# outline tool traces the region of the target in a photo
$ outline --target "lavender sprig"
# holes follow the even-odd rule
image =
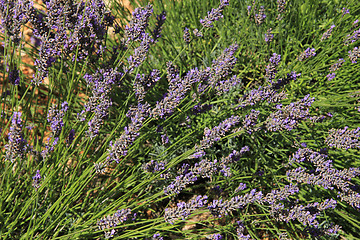
[[[164,217],[165,221],[174,224],[175,220],[176,220],[181,217],[183,220],[192,214],[192,212],[196,210],[197,209],[204,207],[207,202],[208,197],[206,195],[202,196],[200,195],[198,196],[197,196],[193,199],[186,203],[187,202],[181,202],[177,203],[177,207],[171,208],[166,208],[165,211]]]
[[[331,129],[327,138],[326,137],[325,143],[332,147],[343,149],[345,149],[360,148],[360,127],[350,130],[347,126],[343,129]]]
[[[23,138],[22,131],[22,127],[21,112],[14,112],[11,121],[9,136],[8,138],[9,140],[8,144],[5,145],[6,152],[5,157],[5,159],[9,160],[13,163],[17,158],[23,159],[25,156],[25,151],[26,153],[28,147],[27,145],[27,141]]]
[[[307,48],[304,52],[299,55],[298,59],[299,61],[303,61],[311,57],[317,56],[316,55],[316,53],[315,48]]]
[[[219,7],[217,8],[212,9],[205,18],[200,20],[200,22],[203,26],[205,28],[212,28],[215,21],[217,21],[223,17],[222,13],[225,7],[229,5],[229,0],[221,0],[220,3]]]

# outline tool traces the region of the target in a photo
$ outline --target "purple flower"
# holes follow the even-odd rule
[[[210,148],[213,144],[221,139],[221,137],[225,136],[225,133],[229,131],[232,127],[239,123],[240,117],[238,116],[231,116],[231,117],[227,119],[222,122],[217,126],[211,129],[205,127],[203,140],[200,141],[200,145],[198,145],[194,148],[198,151],[203,150],[207,148]]]
[[[350,130],[347,126],[343,129],[331,129],[328,136],[325,141],[330,147],[333,147],[343,149],[360,148],[360,127]]]
[[[265,33],[265,41],[267,42],[271,42],[273,40],[274,36],[272,32],[272,28],[271,28],[267,30],[267,33]]]
[[[191,213],[197,209],[204,207],[207,202],[208,197],[206,195],[202,196],[200,195],[193,198],[193,199],[186,203],[187,202],[181,202],[177,203],[177,207],[171,208],[166,208],[165,211],[164,217],[166,222],[173,224],[177,219],[181,217],[184,221],[189,215],[190,217]]]
[[[203,26],[205,28],[209,28],[213,27],[213,23],[221,18],[223,18],[222,11],[224,10],[225,6],[228,6],[229,4],[229,0],[221,0],[220,3],[219,7],[211,10],[205,18],[200,20],[200,22]]]
[[[223,239],[223,238],[221,234],[213,234],[206,236],[206,239],[213,240],[219,240]]]
[[[330,73],[326,76],[328,80],[329,81],[333,80],[336,76],[336,73]]]
[[[113,237],[116,232],[116,230],[115,229],[111,229],[128,220],[131,214],[131,210],[129,209],[121,209],[112,215],[108,215],[108,216],[101,219],[97,222],[97,225],[99,229],[104,231],[105,233],[105,238],[108,238]]]
[[[132,20],[129,22],[129,26],[126,26],[125,28],[126,44],[130,43],[131,41],[135,41],[139,39],[143,39],[145,31],[148,25],[148,22],[150,17],[153,12],[153,7],[149,4],[145,7],[140,7],[135,9],[132,14]]]
[[[183,32],[184,34],[183,33],[183,38],[186,44],[189,44],[191,40],[190,37],[190,33],[188,28],[186,26]]]
[[[135,48],[134,50],[134,54],[130,56],[127,60],[128,60],[128,66],[123,68],[125,72],[130,74],[134,69],[138,67],[145,61],[148,50],[149,52],[150,44],[154,42],[154,41],[150,36],[149,34],[145,33],[143,33],[141,40],[142,38],[142,40],[139,47]]]
[[[37,170],[35,176],[32,177],[33,181],[32,185],[36,190],[41,186],[40,183],[41,177],[40,172],[41,171]]]
[[[19,71],[16,66],[9,72],[8,76],[9,82],[14,85],[19,85],[20,83],[20,76]]]
[[[327,30],[323,35],[324,36],[322,36],[320,41],[322,41],[330,37],[333,29],[335,26],[336,25],[332,25],[330,28],[330,29]]]
[[[145,76],[143,73],[142,75],[138,74],[135,79],[135,81],[133,87],[135,92],[135,96],[137,97],[138,102],[142,102],[145,97],[146,93],[160,80],[160,71],[156,69],[154,69],[147,75]]]
[[[282,18],[281,14],[285,12],[286,10],[286,0],[277,0],[277,9],[278,15],[276,19],[280,21]]]
[[[313,48],[307,48],[304,52],[299,55],[298,60],[300,61],[304,61],[304,60],[314,56],[316,55],[315,49]]]
[[[275,77],[276,72],[277,74],[277,70],[276,68],[279,64],[281,60],[281,55],[279,55],[275,53],[274,52],[271,58],[270,56],[269,62],[270,62],[266,67],[266,73],[265,78],[272,82],[271,79],[272,81]]]
[[[155,29],[153,31],[153,36],[154,42],[157,42],[158,40],[161,36],[161,34],[162,28],[165,22],[166,18],[166,12],[164,11],[156,17],[156,21],[157,20]]]
[[[357,58],[359,58],[360,56],[360,48],[356,47],[351,51],[349,51],[349,57],[352,62],[353,63],[357,63]]]
[[[5,146],[6,151],[5,155],[5,159],[9,160],[12,162],[18,158],[23,159],[28,146],[26,141],[23,137],[22,132],[22,127],[21,112],[14,112],[11,121],[9,135],[8,137],[9,141]]]
[[[225,215],[228,215],[228,213],[237,209],[241,209],[245,207],[247,205],[254,202],[263,200],[262,199],[262,193],[260,192],[256,192],[255,188],[248,193],[244,195],[240,196],[236,196],[232,198],[229,200],[225,200],[223,201],[222,199],[218,200],[213,200],[213,202],[208,205],[208,208],[213,216],[220,218]]]

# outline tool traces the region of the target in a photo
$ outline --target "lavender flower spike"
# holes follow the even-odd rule
[[[207,202],[208,197],[205,195],[203,196],[199,195],[190,201],[186,203],[184,202],[179,202],[175,208],[166,208],[165,211],[164,217],[166,222],[168,222],[172,224],[180,217],[184,220],[189,216],[190,216],[193,211],[199,208],[200,208],[204,207]]]
[[[27,143],[25,139],[23,137],[21,132],[22,128],[21,112],[14,112],[11,121],[9,136],[9,143],[5,145],[6,153],[5,157],[6,159],[11,161],[12,162],[18,158],[23,158],[27,149]]]
[[[223,18],[222,11],[224,10],[225,6],[228,6],[229,4],[229,0],[221,0],[220,3],[219,7],[211,10],[212,11],[208,12],[208,16],[203,19],[200,20],[200,22],[205,28],[209,28],[213,27],[213,23],[221,18]]]
[[[35,176],[34,175],[32,179],[33,179],[32,187],[33,186],[36,190],[41,186],[40,183],[41,177],[40,172],[41,171],[37,170]]]
[[[151,15],[153,11],[153,8],[150,4],[143,8],[143,7],[136,8],[132,14],[133,16],[128,26],[125,27],[125,35],[127,38],[126,44],[130,43],[128,42],[139,40],[137,39],[142,39],[144,35],[146,27],[148,26],[148,22]]]

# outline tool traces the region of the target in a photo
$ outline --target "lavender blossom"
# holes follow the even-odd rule
[[[234,88],[240,84],[242,80],[235,75],[233,77],[227,80],[223,80],[219,81],[216,87],[217,92],[216,94],[220,96],[221,95],[228,92],[233,88]]]
[[[200,85],[199,84],[198,91],[200,93],[204,93],[208,86],[209,87],[215,87],[219,81],[226,78],[231,72],[235,65],[237,58],[235,57],[234,56],[238,48],[238,44],[234,43],[224,50],[220,56],[215,60],[212,63],[212,67],[205,70],[204,69],[205,73],[204,80],[206,80],[202,89],[200,89]],[[226,82],[221,82],[224,83]]]
[[[265,201],[269,203],[269,204],[273,204],[278,201],[280,200],[284,200],[291,195],[295,195],[294,194],[299,192],[299,189],[297,185],[294,185],[290,183],[290,185],[287,185],[283,187],[278,190],[273,190],[264,197],[263,201]]]
[[[328,80],[329,81],[333,80],[336,76],[336,73],[330,73],[327,75],[326,76]]]
[[[280,21],[282,18],[281,14],[285,12],[286,10],[286,0],[277,0],[277,9],[278,15],[276,19]]]
[[[203,37],[203,33],[199,30],[198,29],[194,29],[193,32],[193,33],[195,36],[200,38]]]
[[[223,238],[221,234],[213,234],[206,236],[206,239],[213,240],[219,240],[223,239]]]
[[[34,190],[38,190],[38,187],[39,189],[41,185],[40,183],[41,177],[40,172],[41,171],[37,170],[35,176],[32,177],[33,181],[32,186],[36,189]]]
[[[275,53],[274,52],[272,56],[269,60],[270,63],[266,66],[266,73],[265,78],[269,80],[271,83],[273,79],[274,79],[277,72],[277,70],[276,68],[279,64],[281,60],[281,55],[279,55]]]
[[[297,72],[292,71],[290,74],[288,73],[286,78],[282,78],[277,80],[276,82],[274,81],[271,82],[271,86],[270,87],[276,90],[276,89],[280,89],[282,87],[286,85],[290,82],[293,81],[295,82],[297,79],[297,78],[301,76],[301,73],[297,74],[295,73]]]
[[[124,70],[125,72],[130,74],[134,69],[138,67],[145,61],[147,52],[149,51],[150,45],[150,44],[154,42],[154,40],[146,33],[145,32],[142,36],[142,40],[139,47],[138,47],[134,50],[134,54],[127,59],[128,61],[128,66],[124,68]]]
[[[109,147],[108,151],[108,155],[106,165],[115,161],[115,162],[119,163],[121,158],[127,155],[128,148],[132,145],[136,138],[140,135],[139,131],[142,126],[142,124],[149,115],[150,104],[146,103],[142,104],[140,102],[137,107],[129,111],[127,115],[131,120],[130,124],[124,128],[124,132],[121,135],[115,142],[111,141]]]
[[[162,238],[161,235],[158,233],[153,235],[152,240],[163,240],[163,236]]]
[[[350,9],[346,9],[344,6],[344,9],[343,7],[341,11],[342,13],[342,17],[346,16],[345,15],[350,13],[349,10]]]
[[[20,76],[18,68],[16,66],[11,70],[9,71],[8,78],[10,83],[14,85],[19,85],[20,83]]]
[[[248,193],[244,195],[240,196],[236,196],[232,198],[229,200],[212,200],[214,201],[207,206],[210,211],[213,216],[220,218],[225,215],[228,215],[228,213],[235,210],[244,208],[247,205],[256,201],[261,201],[262,199],[262,194],[259,190],[257,193],[255,188]]]
[[[131,42],[136,40],[143,39],[146,35],[144,34],[146,29],[148,25],[148,22],[150,17],[153,12],[153,8],[149,3],[146,7],[142,7],[136,8],[132,14],[132,19],[129,23],[129,24],[130,25],[125,27],[125,37],[127,38],[126,43],[126,45]]]
[[[105,233],[105,238],[110,238],[114,236],[116,232],[116,230],[115,229],[111,229],[128,220],[130,215],[131,215],[131,210],[129,209],[121,209],[112,215],[108,215],[108,216],[101,219],[97,222],[97,225],[99,229],[104,231]]]
[[[240,183],[238,187],[235,189],[235,193],[242,191],[246,189],[246,184],[242,183]]]
[[[265,33],[265,41],[268,43],[272,41],[274,37],[274,34],[272,32],[272,28],[271,28],[267,30],[267,33]]]
[[[265,10],[264,6],[260,6],[259,12],[256,15],[255,13],[254,19],[255,17],[255,22],[259,25],[263,23],[266,17]]]
[[[161,34],[162,28],[165,22],[166,18],[166,12],[164,11],[156,17],[156,21],[157,20],[155,29],[153,31],[153,36],[154,42],[157,42],[158,40],[161,36]]]
[[[288,105],[275,112],[272,112],[267,119],[265,125],[268,131],[278,131],[286,129],[290,131],[295,128],[296,128],[299,122],[307,119],[310,117],[309,108],[315,99],[308,96],[307,94],[304,98],[297,102]]]
[[[9,143],[5,145],[6,152],[5,157],[6,160],[10,160],[12,163],[18,158],[22,159],[25,155],[25,153],[27,149],[27,143],[22,134],[22,127],[21,112],[14,112],[12,117],[11,120],[9,135],[8,140],[9,138]]]
[[[298,60],[301,61],[305,61],[303,60],[307,59],[316,55],[315,48],[307,48],[304,52],[299,55]]]
[[[353,63],[357,63],[357,58],[359,58],[360,56],[360,49],[357,47],[356,47],[351,51],[349,51],[349,57],[352,62]]]
[[[184,30],[183,33],[184,31],[183,38],[185,43],[188,44],[189,44],[191,40],[190,37],[190,33],[188,28],[186,26]]]
[[[220,3],[219,7],[211,10],[205,18],[200,20],[200,22],[203,26],[205,28],[212,28],[214,22],[220,20],[218,19],[223,18],[222,11],[223,11],[225,7],[229,5],[229,0],[221,0]]]
[[[171,208],[166,208],[165,211],[164,217],[166,222],[173,224],[177,219],[181,217],[183,220],[192,214],[192,212],[196,210],[197,209],[204,207],[207,202],[208,197],[206,195],[202,196],[200,195],[193,198],[193,199],[186,203],[185,202],[181,202],[177,203],[177,207]]]
[[[243,121],[243,125],[241,129],[243,129],[247,131],[250,134],[259,130],[261,129],[259,127],[255,128],[256,123],[257,125],[257,120],[260,113],[260,111],[257,111],[253,109],[252,108],[250,114],[246,115],[244,120]]]
[[[174,71],[171,64],[169,64],[168,69],[168,73],[169,87],[168,91],[165,96],[161,101],[157,102],[155,107],[151,113],[152,117],[156,118],[160,117],[161,118],[165,118],[173,113],[174,109],[179,105],[181,101],[185,96],[185,95],[190,89],[193,84],[200,81],[200,82],[207,76],[207,72],[205,70],[201,71],[196,68],[189,71],[183,79],[181,79],[177,71]]]
[[[242,108],[246,107],[247,106],[253,106],[261,101],[263,101],[267,99],[269,103],[275,103],[287,98],[287,94],[285,92],[281,92],[279,93],[270,87],[269,86],[263,87],[260,86],[258,89],[252,89],[249,93],[244,95],[240,100],[239,98],[239,103],[240,103],[237,108],[241,107]],[[275,82],[274,87],[279,86]]]
[[[238,240],[251,240],[251,238],[249,234],[248,235],[244,235],[245,228],[244,224],[240,221],[237,221],[238,227],[236,229]]]
[[[68,104],[66,101],[61,104],[61,108],[60,110],[56,109],[56,106],[54,105],[50,108],[47,116],[47,120],[50,124],[50,125],[52,132],[52,136],[57,137],[60,135],[63,125],[64,127],[63,119],[68,109]]]
[[[343,58],[340,58],[336,63],[332,64],[330,68],[329,67],[330,72],[333,72],[337,71],[342,65],[345,61]],[[334,73],[334,77],[335,77],[335,73]],[[329,78],[328,76],[328,80],[330,80]]]
[[[227,119],[222,122],[217,126],[211,129],[205,127],[203,140],[200,141],[200,145],[195,146],[196,151],[199,151],[208,148],[210,148],[213,144],[221,139],[221,137],[225,136],[225,133],[229,131],[232,127],[239,123],[241,117],[237,116],[231,116],[231,117]]]
[[[331,35],[333,28],[335,28],[335,25],[333,25],[330,27],[331,28],[327,30],[323,35],[320,40],[321,41],[322,41],[329,38]]]
[[[142,102],[145,97],[146,93],[160,80],[160,71],[156,69],[154,69],[147,75],[145,76],[143,73],[142,75],[138,74],[135,79],[134,85],[133,86],[138,102]]]
[[[331,129],[327,138],[326,137],[325,143],[332,147],[343,149],[345,149],[360,148],[360,127],[350,130],[347,126],[343,129]]]
[[[25,0],[1,0],[0,3],[0,27],[1,31],[7,35],[10,39],[10,41],[16,44],[19,44],[21,37],[21,26],[25,24],[28,20],[27,13],[32,6],[32,2]]]

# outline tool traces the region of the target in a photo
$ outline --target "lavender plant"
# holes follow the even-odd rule
[[[0,9],[2,31],[1,84],[1,117],[0,206],[0,239],[96,239],[100,238],[133,239],[284,239],[358,237],[359,208],[359,117],[357,97],[347,97],[359,87],[356,61],[358,57],[357,2],[351,1],[346,5],[336,6],[332,1],[327,8],[315,1],[249,1],[245,3],[224,0],[198,1],[153,2],[139,1],[141,6],[132,8],[132,15],[114,1],[45,1],[39,5],[28,1],[4,1]]]

